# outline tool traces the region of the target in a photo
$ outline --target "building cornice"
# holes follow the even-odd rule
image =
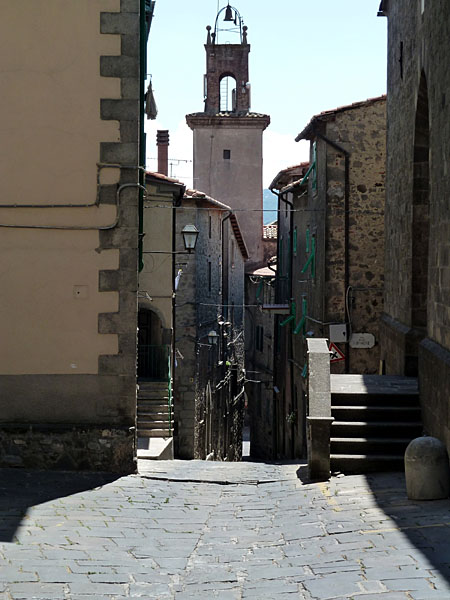
[[[265,130],[270,123],[270,116],[268,115],[257,113],[249,113],[241,115],[230,113],[220,113],[215,115],[211,115],[204,113],[194,113],[186,115],[186,121],[190,129],[212,127],[220,128],[224,127],[228,128],[232,127],[241,128],[255,128]]]

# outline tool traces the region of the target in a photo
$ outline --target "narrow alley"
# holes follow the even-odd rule
[[[1,470],[0,475],[1,496],[0,599],[45,599],[98,600],[130,598],[165,599],[270,599],[295,598],[305,600],[429,600],[450,598],[449,546],[450,500],[418,503],[407,501],[402,474],[360,475],[334,478],[328,483],[303,483],[306,467],[292,464],[228,463],[172,461],[142,461],[140,474],[123,477],[100,474]],[[17,499],[13,507],[9,499]]]

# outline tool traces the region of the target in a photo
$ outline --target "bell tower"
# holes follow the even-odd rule
[[[206,56],[206,73],[204,77],[204,111],[187,115],[186,120],[193,133],[194,187],[235,209],[250,256],[247,268],[251,269],[263,262],[262,163],[262,134],[271,121],[268,115],[250,112],[249,58],[250,48],[247,39],[247,29],[237,9],[228,4],[217,13],[214,30],[207,25]],[[222,38],[233,36],[238,43],[222,43]]]

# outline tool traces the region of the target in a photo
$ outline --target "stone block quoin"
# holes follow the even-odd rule
[[[120,12],[101,12],[100,17],[100,34],[121,36],[121,54],[117,56],[101,56],[99,67],[101,77],[112,77],[120,79],[121,98],[100,98],[99,112],[102,120],[115,120],[119,122],[120,142],[100,142],[100,163],[122,165],[118,186],[100,186],[100,199],[112,203],[118,200],[119,222],[116,228],[100,232],[99,250],[119,249],[119,270],[104,270],[99,272],[99,292],[117,291],[119,295],[119,309],[117,313],[101,313],[98,317],[98,332],[105,334],[117,334],[119,344],[118,355],[99,355],[99,374],[123,376],[136,373],[137,280],[138,266],[138,205],[139,191],[138,186],[119,189],[123,184],[138,183],[140,104],[139,100],[140,50],[140,0],[121,0]],[[135,386],[130,384],[126,394],[135,396]]]

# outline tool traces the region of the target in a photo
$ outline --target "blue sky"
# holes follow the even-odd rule
[[[264,134],[264,188],[268,185],[279,170],[308,158],[307,143],[295,143],[294,138],[316,113],[385,93],[386,89],[386,19],[377,17],[379,0],[251,0],[231,0],[231,5],[237,8],[248,28],[248,40],[251,46],[249,66],[253,111],[270,114],[271,124]],[[205,70],[206,25],[214,25],[217,11],[226,5],[226,0],[156,0],[155,13],[149,40],[147,70],[151,75],[158,111],[157,121],[147,123],[147,164],[149,169],[156,170],[155,129],[169,129],[171,137],[170,158],[192,161],[192,136],[185,123],[185,113],[203,111],[203,77]],[[191,186],[192,163],[172,160],[171,174]]]

